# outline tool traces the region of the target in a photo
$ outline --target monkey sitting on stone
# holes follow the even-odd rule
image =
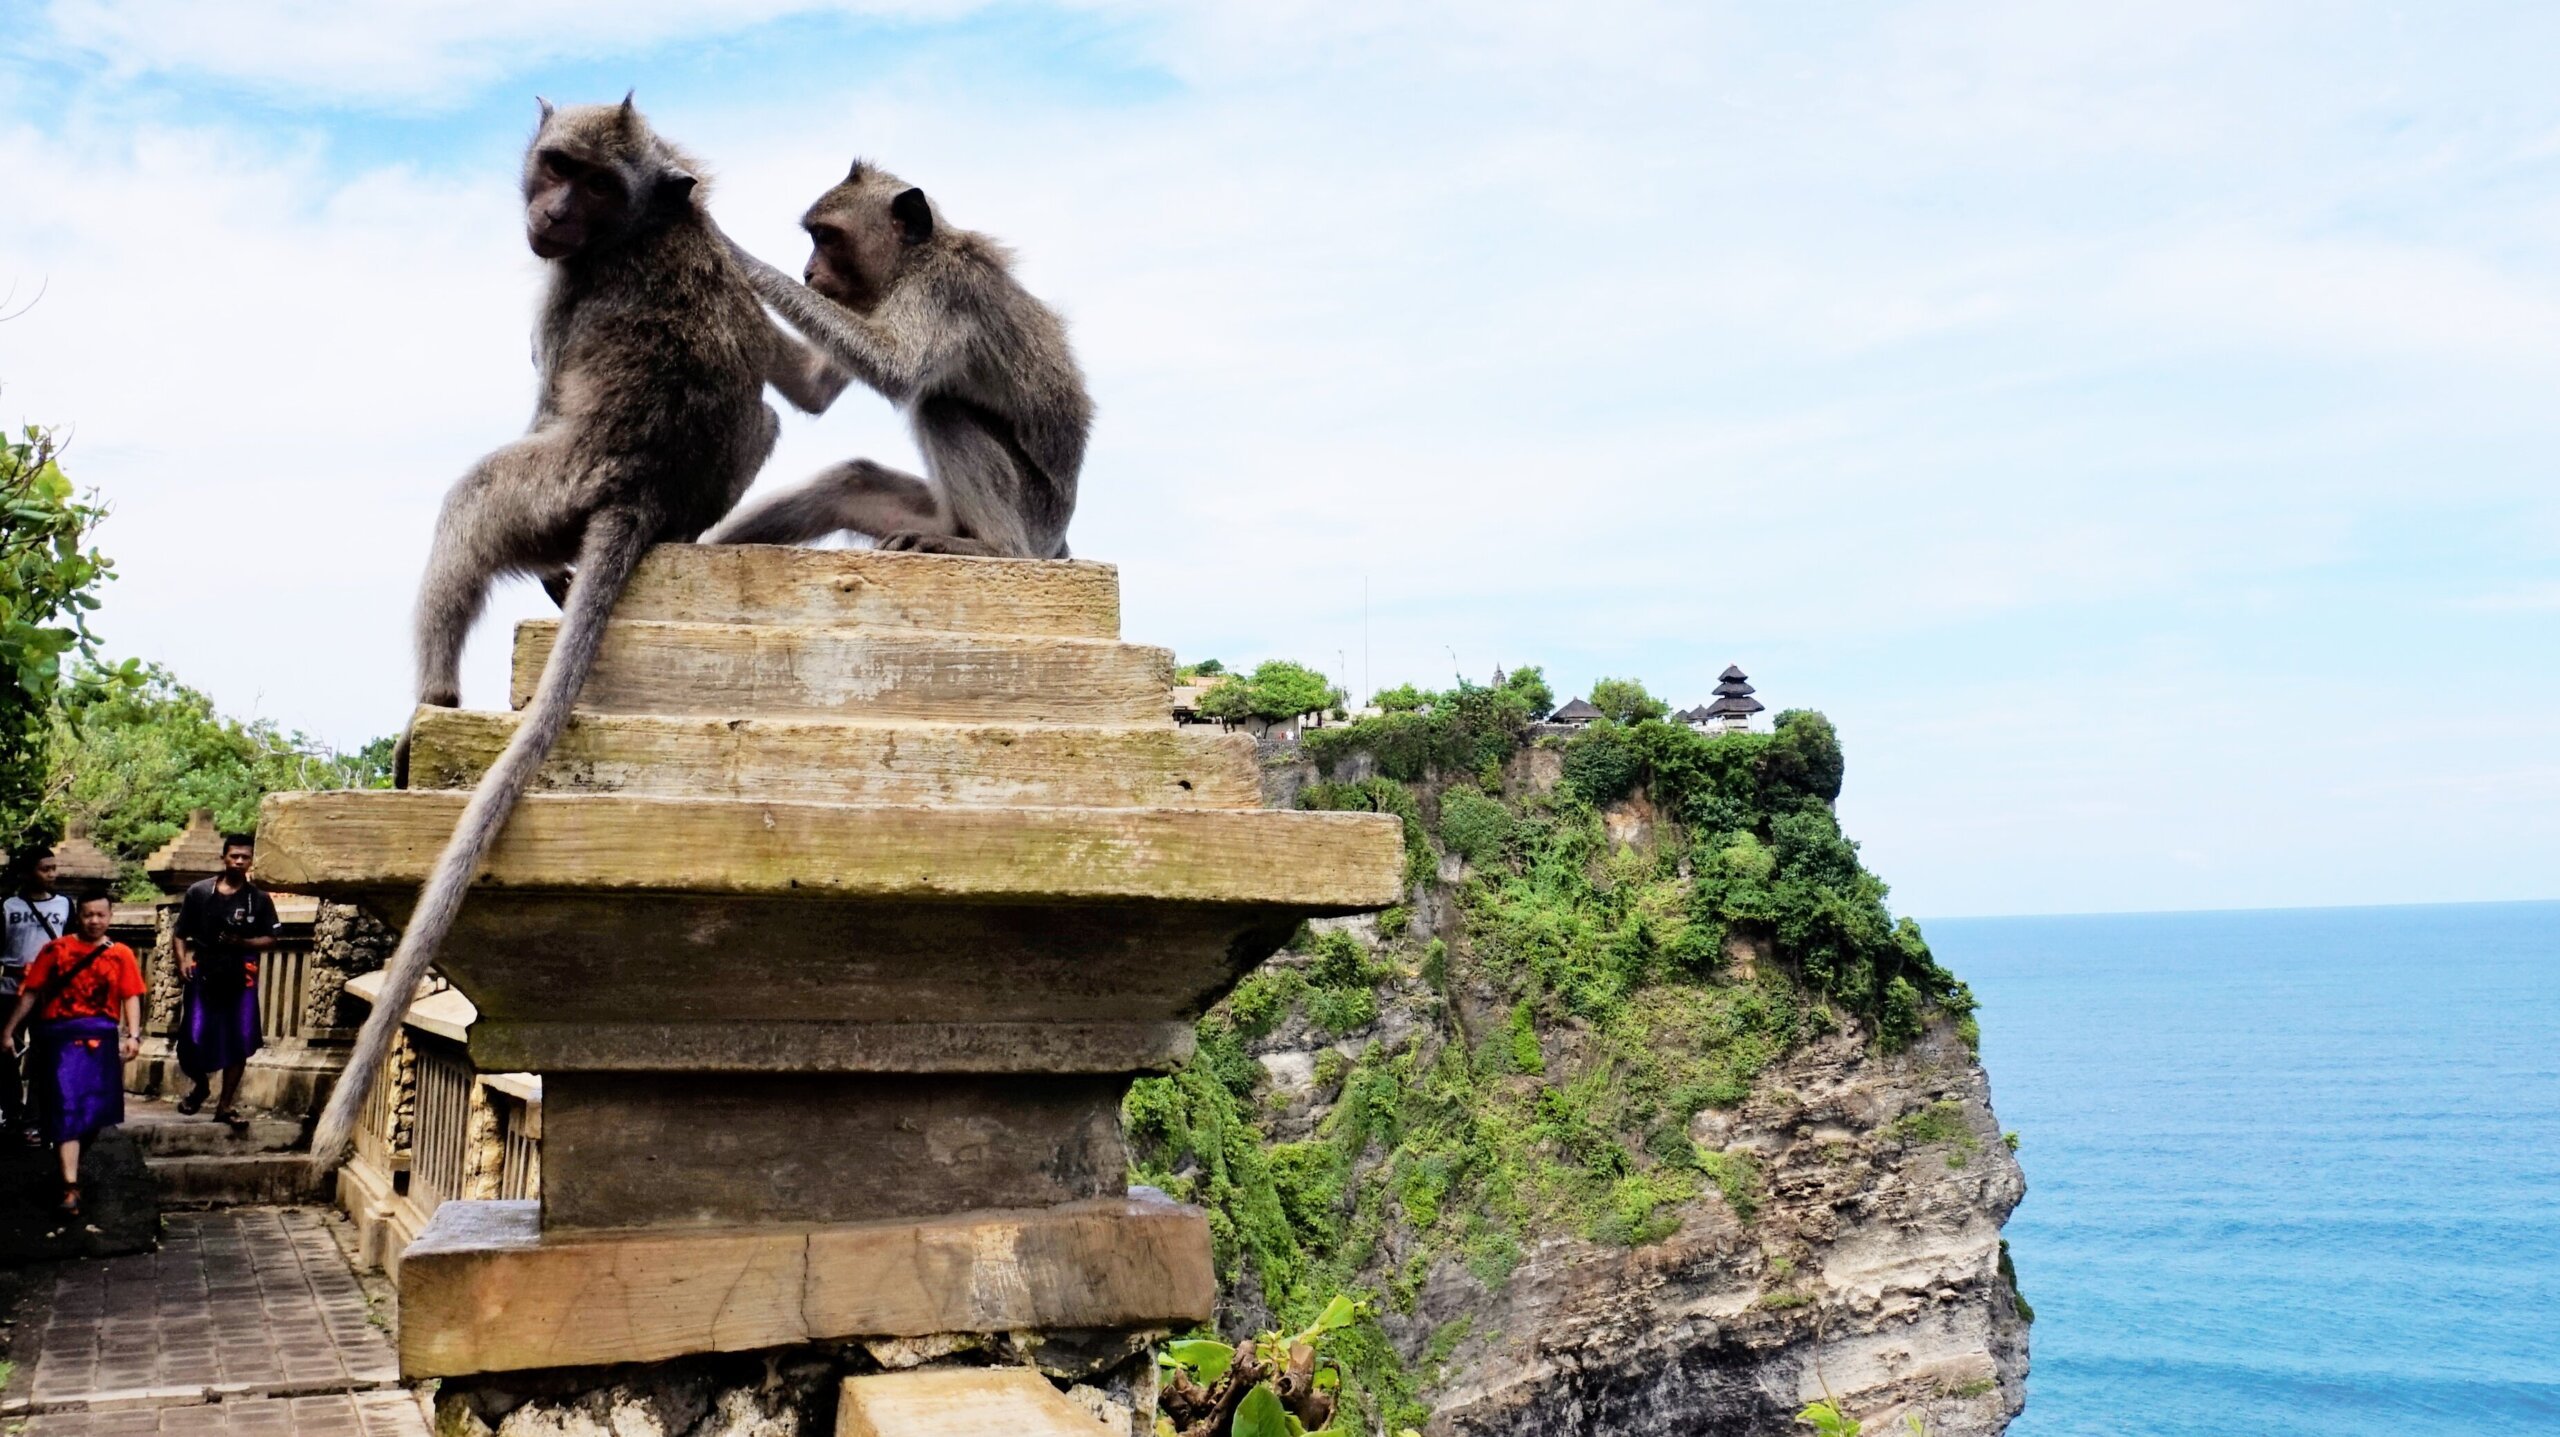
[[[528,244],[550,271],[534,344],[541,389],[530,432],[481,460],[446,496],[417,604],[418,703],[458,705],[460,651],[494,578],[512,571],[552,576],[574,567],[559,631],[535,692],[506,748],[482,779],[436,863],[387,968],[385,983],[314,1133],[312,1159],[323,1173],[345,1161],[356,1121],[420,979],[451,926],[484,855],[568,721],[623,586],[651,544],[689,541],[732,509],[772,450],[780,422],[761,397],[768,380],[805,409],[821,410],[844,380],[773,325],[705,209],[700,167],[653,132],[628,97],[621,104],[554,109],[546,100],[523,169]]]
[[[731,244],[761,299],[831,359],[906,413],[927,470],[921,477],[863,459],[828,468],[804,485],[743,509],[706,538],[711,543],[803,543],[843,529],[869,536],[883,549],[1064,559],[1092,405],[1059,317],[1012,277],[1009,251],[988,236],[944,225],[923,191],[859,160],[801,219],[813,245],[805,285]]]

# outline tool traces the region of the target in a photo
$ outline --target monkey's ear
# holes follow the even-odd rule
[[[537,95],[540,123],[547,124],[553,117],[556,111],[554,105],[545,97]]]
[[[890,203],[891,214],[899,223],[903,242],[909,245],[920,244],[931,238],[934,231],[933,214],[925,192],[918,188],[909,188],[896,196]]]

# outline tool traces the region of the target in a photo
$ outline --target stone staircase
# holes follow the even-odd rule
[[[270,1115],[255,1115],[237,1129],[213,1119],[208,1112],[186,1117],[168,1100],[129,1098],[123,1129],[140,1151],[163,1208],[206,1208],[258,1204],[295,1204],[322,1200],[326,1193],[310,1175],[302,1123]]]

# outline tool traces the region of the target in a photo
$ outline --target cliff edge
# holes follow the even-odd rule
[[[1220,1328],[1230,1337],[1296,1323],[1338,1291],[1367,1299],[1375,1315],[1345,1337],[1347,1430],[1439,1434],[1801,1433],[1805,1405],[1826,1399],[1873,1431],[1905,1431],[1912,1416],[1937,1437],[2000,1433],[2023,1406],[2029,1318],[1998,1236],[2025,1187],[1975,1054],[1970,993],[1935,963],[1914,924],[1896,920],[1831,813],[1843,766],[1829,725],[1816,713],[1782,714],[1778,733],[1702,733],[1639,711],[1572,731],[1538,723],[1547,699],[1533,670],[1491,689],[1466,687],[1266,752],[1266,788],[1275,805],[1395,811],[1407,821],[1409,905],[1378,917],[1312,925],[1201,1023],[1199,1055],[1177,1076],[1140,1083],[1125,1111],[1143,1180],[1210,1209],[1223,1282]]]

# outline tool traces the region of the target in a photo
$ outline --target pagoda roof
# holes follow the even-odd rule
[[[1708,716],[1713,717],[1731,714],[1747,714],[1763,711],[1765,706],[1757,700],[1746,695],[1720,694],[1713,704],[1707,707]]]
[[[1690,709],[1678,712],[1674,716],[1684,721],[1693,723],[1704,722],[1713,714],[1707,704],[1702,703]]]
[[[1720,680],[1728,682],[1739,682],[1747,679],[1747,675],[1736,665],[1729,664],[1725,670],[1719,675]]]
[[[1553,711],[1549,720],[1563,722],[1587,722],[1604,716],[1602,712],[1584,699],[1576,697]]]
[[[222,834],[209,807],[191,810],[186,827],[145,860],[145,871],[157,887],[168,893],[180,893],[197,881],[218,875],[222,870]]]
[[[57,864],[56,888],[60,891],[83,896],[110,892],[121,872],[117,861],[87,837],[85,825],[75,824],[70,831],[52,850]]]

